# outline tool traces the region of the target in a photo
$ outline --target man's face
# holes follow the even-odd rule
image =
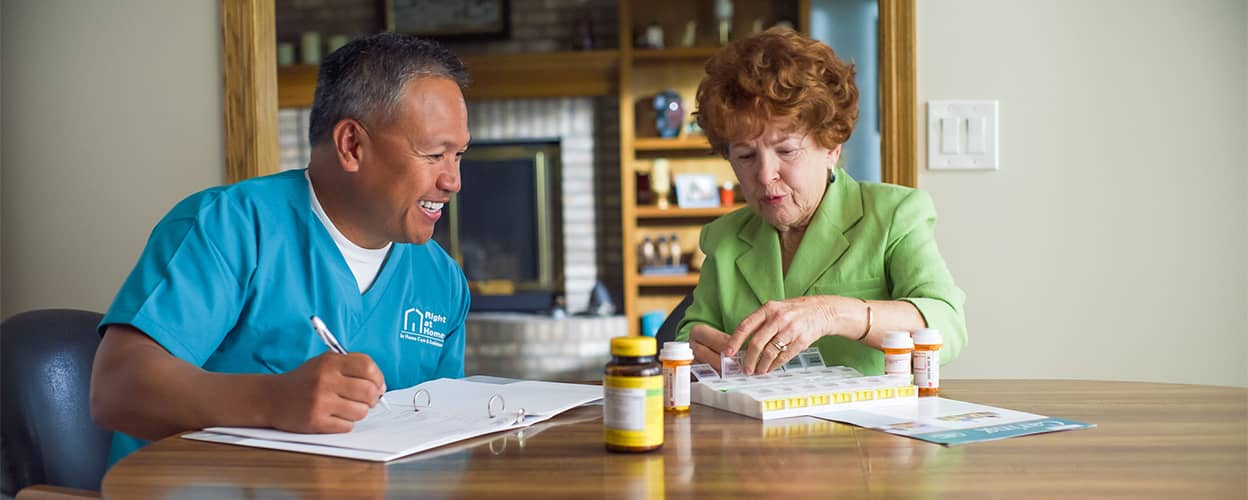
[[[460,159],[469,142],[466,105],[459,87],[453,80],[443,77],[419,77],[408,82],[398,112],[388,123],[377,124],[367,131],[368,138],[361,153],[359,176],[363,196],[361,202],[371,221],[369,225],[390,241],[423,244],[431,238],[434,228],[452,194],[460,190]]]

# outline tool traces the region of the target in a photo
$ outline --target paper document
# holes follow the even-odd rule
[[[949,446],[1051,432],[1092,428],[1096,425],[1057,418],[937,397],[925,397],[913,402],[877,406],[868,408],[811,413],[816,417],[846,423]]]
[[[371,409],[367,417],[356,423],[352,431],[338,434],[303,434],[263,428],[215,427],[182,436],[191,439],[378,461],[387,461],[471,437],[528,426],[549,419],[567,410],[602,398],[601,386],[534,381],[523,381],[507,384],[486,383],[452,379],[436,379],[410,388],[388,392],[383,396],[390,408],[378,405]]]

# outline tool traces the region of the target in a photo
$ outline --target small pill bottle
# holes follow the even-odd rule
[[[911,363],[914,344],[908,331],[886,331],[882,346],[885,362],[884,371],[885,375],[905,375],[908,381],[911,374]]]
[[[939,379],[940,349],[942,345],[942,337],[937,329],[922,328],[914,331],[913,336],[914,347],[913,358],[914,384],[918,387],[919,397],[936,396],[939,392]]]
[[[692,350],[687,342],[665,342],[659,356],[662,367],[662,371],[664,386],[664,410],[673,413],[684,413],[689,411],[690,403],[691,366],[693,358]]]
[[[611,359],[604,370],[604,405],[603,416],[605,447],[608,451],[628,453],[648,452],[661,448],[664,440],[663,381],[661,366],[656,357],[657,346],[654,337],[636,336],[623,336],[611,338]]]

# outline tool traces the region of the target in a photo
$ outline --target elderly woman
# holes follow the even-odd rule
[[[748,205],[703,227],[700,245],[706,256],[692,302],[679,326],[677,339],[690,341],[697,360],[717,366],[721,354],[732,355],[744,349],[742,368],[746,374],[766,373],[783,365],[805,348],[817,345],[828,364],[850,366],[866,374],[883,373],[883,357],[880,347],[885,331],[936,328],[943,334],[942,364],[955,358],[966,342],[963,296],[939,254],[934,238],[935,210],[926,193],[897,185],[857,182],[836,165],[859,114],[853,67],[839,59],[830,47],[789,30],[773,29],[728,45],[709,60],[697,93],[697,120],[715,151],[729,160]]]

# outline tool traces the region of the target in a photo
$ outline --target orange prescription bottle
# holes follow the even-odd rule
[[[631,453],[653,451],[662,447],[664,440],[663,384],[660,364],[656,359],[656,341],[653,337],[637,336],[624,336],[611,338],[611,360],[606,366],[604,372],[604,398],[603,419],[605,446],[608,451]]]
[[[664,410],[673,413],[684,413],[689,411],[690,403],[691,366],[693,358],[692,350],[687,342],[665,342],[659,356],[662,368],[664,387]]]
[[[884,353],[885,362],[884,371],[885,375],[905,375],[908,381],[911,374],[911,361],[914,344],[908,331],[887,331],[883,340],[882,349]]]
[[[919,396],[936,396],[939,392],[939,377],[940,349],[942,345],[942,339],[938,330],[925,328],[915,330],[913,336],[914,347],[913,356],[914,383],[918,388]]]

